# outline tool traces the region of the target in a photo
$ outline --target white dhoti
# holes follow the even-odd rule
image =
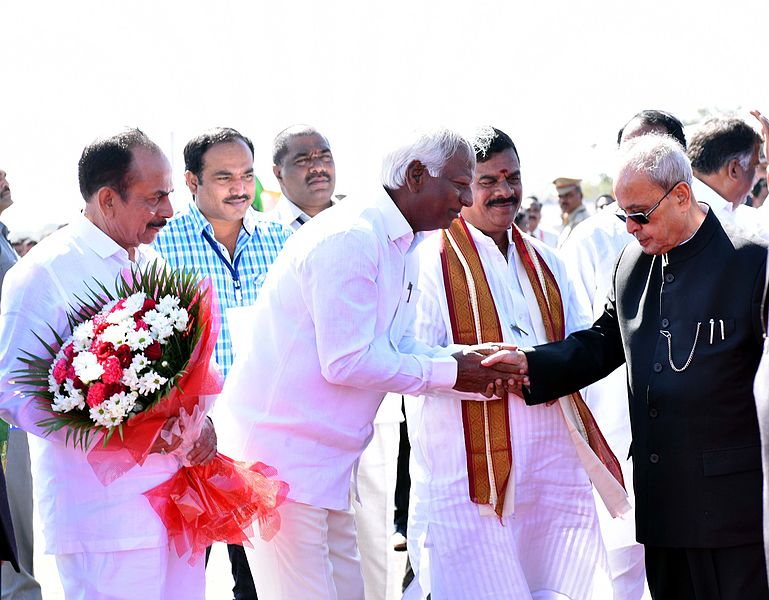
[[[499,519],[494,514],[481,516],[478,505],[470,502],[463,445],[454,443],[451,449],[436,443],[431,450],[421,445],[424,436],[412,437],[412,452],[422,464],[441,463],[412,475],[412,499],[408,533],[410,556],[424,594],[431,592],[433,597],[447,600],[512,598],[522,600],[541,597],[534,593],[556,593],[572,600],[590,599],[595,569],[606,570],[605,556],[590,482],[571,440],[558,405],[528,407],[518,398],[512,396],[510,404],[515,484],[514,513]],[[432,431],[449,428],[449,421],[458,418],[461,427],[461,416],[458,405],[455,410],[429,411]],[[425,402],[448,404],[449,400],[427,398]]]

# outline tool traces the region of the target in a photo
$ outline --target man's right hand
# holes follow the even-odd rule
[[[530,384],[528,376],[528,363],[526,354],[515,347],[508,346],[506,345],[494,354],[485,357],[481,364],[487,367],[502,368],[503,366],[510,370],[512,377],[518,386],[527,386]]]
[[[453,389],[463,392],[479,393],[490,398],[494,396],[501,397],[508,392],[518,393],[520,389],[518,383],[513,377],[519,373],[517,366],[509,364],[503,361],[493,366],[483,366],[482,361],[488,356],[495,356],[501,352],[507,352],[516,347],[500,344],[485,345],[469,347],[453,355],[458,364],[457,379]]]

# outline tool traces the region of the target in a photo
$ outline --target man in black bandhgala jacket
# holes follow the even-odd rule
[[[618,259],[605,311],[590,329],[574,333],[563,341],[520,351],[504,351],[484,362],[504,361],[520,365],[527,405],[546,402],[590,384],[626,362],[627,366],[638,541],[645,545],[648,584],[654,600],[736,600],[769,598],[762,541],[762,479],[759,431],[752,386],[762,349],[761,303],[767,254],[764,243],[738,231],[726,232],[708,206],[697,203],[691,190],[691,169],[681,147],[670,138],[650,134],[627,142],[615,186],[619,215],[637,241],[629,243]]]

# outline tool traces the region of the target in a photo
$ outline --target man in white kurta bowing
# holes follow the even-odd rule
[[[169,545],[166,528],[142,493],[169,479],[179,468],[179,462],[160,441],[141,466],[136,466],[106,486],[98,480],[83,450],[65,443],[65,429],[46,437],[38,422],[49,415],[38,408],[35,399],[22,395],[13,381],[15,370],[23,366],[18,359],[21,349],[42,356],[44,347],[34,334],[45,336],[49,326],[66,338],[68,310],[79,305],[96,280],[110,287],[122,270],[159,256],[141,244],[150,244],[173,212],[169,198],[173,188],[170,164],[161,149],[138,130],[129,130],[86,146],[79,163],[79,182],[85,205],[82,215],[41,242],[7,274],[3,283],[0,331],[0,416],[30,433],[30,447],[35,467],[35,493],[43,522],[47,553],[55,554],[66,600],[164,600],[172,598],[202,600],[205,595],[203,560],[192,566]],[[201,446],[187,456],[195,464],[209,460],[215,452],[215,437],[209,422],[197,443]]]
[[[589,477],[585,468],[591,469],[615,515],[628,509],[624,490],[603,468],[575,431],[563,405],[543,406],[535,415],[512,393],[507,401],[507,440],[510,458],[509,477],[495,502],[482,503],[475,498],[478,473],[471,451],[471,420],[463,403],[433,394],[409,399],[407,419],[412,447],[412,490],[408,548],[423,598],[429,592],[434,599],[589,599],[595,569],[606,563]],[[526,346],[546,337],[541,309],[524,262],[532,259],[540,272],[551,271],[559,287],[566,333],[590,322],[589,315],[576,299],[564,267],[550,247],[526,235],[525,240],[513,223],[522,195],[520,162],[511,138],[496,128],[485,132],[476,143],[477,169],[472,187],[473,202],[446,234],[432,236],[418,249],[420,272],[416,335],[429,344],[447,344],[457,341],[454,331],[463,327],[457,292],[445,244],[461,249],[462,236],[477,253],[482,272],[475,275],[470,290],[488,285],[504,342]],[[494,465],[494,485],[499,485],[499,469]],[[499,451],[499,444],[489,443],[489,453]],[[487,440],[499,427],[493,425],[486,432]],[[474,303],[484,312],[483,297]],[[473,266],[465,254],[462,263]]]
[[[416,232],[449,226],[462,208],[472,203],[470,189],[475,161],[469,142],[449,130],[441,130],[417,137],[385,158],[381,185],[373,198],[351,199],[324,211],[292,235],[268,275],[252,312],[243,343],[237,342],[234,363],[221,398],[223,414],[217,416],[224,451],[237,458],[254,458],[278,467],[279,477],[289,483],[291,501],[280,507],[281,529],[269,543],[255,538],[253,550],[247,550],[258,595],[273,600],[319,599],[362,600],[364,593],[350,503],[350,481],[355,465],[372,436],[372,423],[385,392],[416,393],[440,389],[490,393],[489,382],[500,384],[508,375],[479,369],[480,355],[457,347],[446,349],[419,344],[410,333],[417,296],[416,272],[410,263]]]

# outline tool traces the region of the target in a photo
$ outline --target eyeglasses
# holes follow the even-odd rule
[[[682,181],[678,181],[662,196],[659,201],[655,204],[646,212],[637,212],[629,214],[624,211],[624,209],[618,208],[615,214],[622,222],[626,222],[628,218],[640,225],[644,225],[648,224],[650,215],[659,207],[662,202],[675,188]]]

